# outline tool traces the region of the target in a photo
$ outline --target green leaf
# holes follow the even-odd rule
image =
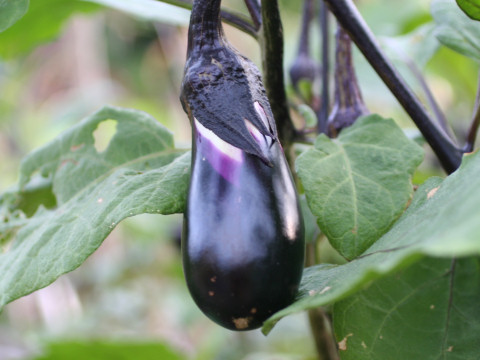
[[[340,347],[340,352],[342,360],[384,360],[411,359],[433,360],[440,359],[477,359],[480,352],[480,343],[477,338],[480,331],[480,308],[477,303],[480,298],[480,258],[469,258],[457,260],[449,260],[428,258],[399,273],[378,281],[365,290],[334,305],[334,328]]]
[[[29,4],[29,0],[0,0],[0,32],[4,31],[11,26],[21,18],[27,12]]]
[[[320,235],[320,231],[317,225],[316,221],[316,217],[312,214],[310,209],[308,206],[305,196],[301,195],[299,199],[305,230],[305,240],[307,243],[315,241]]]
[[[442,44],[462,54],[480,62],[480,23],[471,19],[456,5],[455,0],[433,0],[431,6],[432,15],[436,24],[435,35]]]
[[[129,0],[83,0],[106,6],[145,20],[156,21],[173,25],[187,26],[189,22],[190,14],[189,10],[155,0],[137,0],[133,1]]]
[[[290,306],[277,313],[264,323],[263,331],[267,333],[279,319],[289,314],[333,303],[357,292],[376,279],[406,267],[425,256],[453,258],[458,257],[480,255],[480,243],[479,239],[480,229],[480,191],[480,152],[464,156],[461,167],[443,181],[439,178],[431,178],[418,189],[409,208],[395,224],[392,229],[367,250],[366,254],[344,265],[330,265],[326,264],[310,267],[305,270],[297,300]]]
[[[7,58],[11,58],[25,53],[38,45],[49,41],[55,38],[61,30],[64,23],[72,14],[79,13],[89,13],[101,9],[101,6],[83,1],[73,0],[42,0],[40,1],[32,1],[28,11],[16,24],[0,34],[0,57]]]
[[[480,1],[478,0],[456,0],[457,3],[460,8],[464,11],[466,15],[475,20],[480,20]]]
[[[15,222],[17,234],[10,250],[0,256],[0,307],[11,301],[48,285],[61,275],[78,267],[97,249],[106,237],[120,221],[127,217],[144,213],[169,214],[184,211],[189,178],[190,152],[174,149],[172,134],[147,114],[138,111],[109,107],[105,107],[80,123],[44,147],[27,156],[21,166],[19,189],[24,202],[31,199],[25,189],[40,176],[50,182],[57,206],[49,211],[42,204],[32,217]],[[117,122],[116,132],[105,151],[97,153],[93,133],[99,124],[108,120]],[[7,195],[0,205],[5,219],[5,207],[15,210]]]
[[[323,135],[318,137],[313,148],[300,155],[296,163],[297,171],[304,187],[308,202],[313,214],[317,217],[320,228],[337,251],[348,259],[355,258],[362,253],[388,230],[394,221],[402,214],[412,194],[411,176],[423,157],[423,150],[404,135],[401,129],[391,120],[384,119],[377,115],[372,115],[360,119],[352,126],[344,130],[337,140],[332,140]]]
[[[48,345],[45,354],[34,359],[35,360],[84,360],[88,359],[97,360],[110,360],[114,359],[131,360],[180,360],[185,358],[162,344],[146,342],[120,342],[98,341],[90,342],[71,342],[55,343]]]

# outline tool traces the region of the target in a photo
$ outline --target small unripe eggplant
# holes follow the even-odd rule
[[[335,83],[335,95],[333,107],[328,119],[328,132],[331,137],[336,137],[342,129],[351,126],[360,117],[369,113],[362,96],[355,72],[354,64],[352,59],[351,40],[347,32],[338,24],[336,38],[336,44]]]
[[[189,47],[182,90],[181,101],[192,123],[192,170],[182,238],[182,253],[185,278],[192,297],[201,310],[216,323],[233,330],[250,330],[261,326],[264,320],[293,301],[301,279],[304,259],[304,229],[296,191],[282,148],[279,142],[272,114],[258,70],[250,61],[239,54],[224,39],[219,16],[220,0],[195,0],[189,30]]]
[[[299,41],[299,46],[296,58],[295,59],[289,70],[290,79],[295,90],[299,91],[299,84],[302,80],[308,82],[313,85],[320,75],[320,65],[310,56],[310,26],[315,13],[315,5],[313,0],[304,0],[304,4],[302,20],[302,26]]]

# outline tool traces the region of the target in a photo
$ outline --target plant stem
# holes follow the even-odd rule
[[[304,5],[302,17],[302,27],[301,31],[299,47],[298,52],[299,54],[303,54],[310,55],[310,39],[309,35],[310,31],[309,30],[311,22],[314,12],[313,4],[313,0],[305,0]]]
[[[311,330],[319,360],[338,360],[339,358],[336,341],[333,335],[331,321],[324,309],[320,307],[308,311],[308,316]],[[318,238],[317,241],[307,243],[306,250],[306,257],[305,266],[312,266],[318,263],[317,254]]]
[[[476,98],[474,108],[474,113],[471,125],[467,136],[466,143],[463,150],[465,152],[472,152],[474,148],[475,141],[480,123],[480,74],[479,76],[478,85]]]
[[[322,82],[321,89],[321,105],[318,114],[318,133],[326,133],[327,129],[327,125],[330,103],[329,88],[330,80],[329,75],[330,71],[329,60],[330,51],[329,44],[329,21],[328,19],[329,11],[324,1],[320,0],[320,13],[319,13],[321,36],[321,44],[322,52],[321,56],[322,60],[321,75]]]
[[[261,6],[259,2],[259,0],[245,0],[245,3],[253,21],[253,23],[257,31],[260,29],[262,23],[261,12]]]
[[[423,75],[417,65],[410,59],[406,59],[405,61],[410,70],[416,78],[422,88],[424,92],[428,102],[439,124],[446,133],[453,139],[453,135],[445,116],[440,108],[433,95]]]
[[[308,311],[308,315],[310,323],[310,327],[313,335],[319,360],[338,360],[339,358],[336,342],[332,334],[331,322],[325,311],[321,308],[316,308]]]
[[[415,123],[435,153],[446,172],[450,173],[456,170],[461,162],[462,152],[448,137],[442,129],[438,127],[428,114],[423,106],[381,50],[373,35],[351,0],[323,0],[328,4],[330,9],[340,23],[349,34],[351,38],[380,77]]]
[[[295,135],[295,131],[290,117],[285,89],[283,66],[283,30],[277,0],[262,0],[262,34],[261,38],[263,77],[264,83],[274,117],[276,121],[280,140],[285,151],[287,158],[291,160],[290,148]]]
[[[257,39],[258,35],[258,30],[252,22],[244,15],[240,13],[229,10],[220,10],[221,17],[225,22]],[[190,0],[157,0],[159,1],[173,5],[184,9],[191,10],[193,6],[193,2]]]

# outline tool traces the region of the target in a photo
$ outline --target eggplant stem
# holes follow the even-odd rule
[[[464,152],[471,152],[473,151],[477,134],[480,123],[480,74],[479,76],[478,85],[475,103],[474,108],[474,113],[470,127],[467,136],[465,145],[463,149]]]
[[[262,24],[261,6],[259,0],[245,0],[245,3],[248,10],[251,16],[254,25],[257,32],[259,30]]]
[[[254,23],[245,15],[231,10],[225,10],[225,9],[220,12],[222,20],[226,23],[251,36],[255,39],[258,39],[258,29]],[[189,10],[192,10],[193,2],[189,0],[156,0],[158,1],[176,6],[182,8]]]
[[[322,62],[321,70],[322,74],[321,77],[322,81],[321,88],[321,103],[317,117],[318,119],[318,133],[327,133],[327,124],[330,105],[330,96],[329,92],[330,80],[330,71],[329,58],[330,54],[329,37],[329,11],[324,1],[320,0],[320,8],[319,17],[321,36],[321,44],[322,52],[321,56]]]
[[[290,117],[285,87],[283,67],[283,30],[277,0],[262,0],[262,30],[261,39],[262,63],[264,83],[274,117],[276,121],[280,140],[285,151],[286,156],[291,166],[291,159],[292,160],[290,152],[291,146],[295,136],[295,129]]]
[[[332,326],[331,321],[323,308],[319,307],[308,311],[310,326],[314,340],[319,360],[340,360],[335,339],[332,333]]]
[[[298,54],[304,54],[309,55],[310,51],[310,32],[309,30],[311,22],[313,18],[314,10],[314,4],[313,0],[305,0],[304,3],[302,18],[302,26],[301,30],[299,46],[298,50]]]
[[[447,173],[451,173],[457,169],[461,162],[463,152],[451,140],[442,129],[437,126],[418,99],[380,48],[374,36],[355,6],[352,0],[324,0],[328,5],[331,11],[336,17],[338,21],[348,33],[359,49],[373,68],[377,73],[412,119],[434,152]]]
[[[332,329],[332,321],[324,309],[320,307],[308,311],[308,315],[311,331],[317,352],[318,358],[320,360],[339,360],[339,356],[336,341]],[[318,258],[317,249],[319,240],[317,238],[315,241],[307,243],[306,248],[305,266],[308,267],[318,264]]]

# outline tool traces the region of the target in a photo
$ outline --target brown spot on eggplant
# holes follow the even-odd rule
[[[244,330],[248,328],[249,327],[249,323],[251,320],[251,318],[247,318],[242,318],[232,319],[236,329],[239,330]]]

